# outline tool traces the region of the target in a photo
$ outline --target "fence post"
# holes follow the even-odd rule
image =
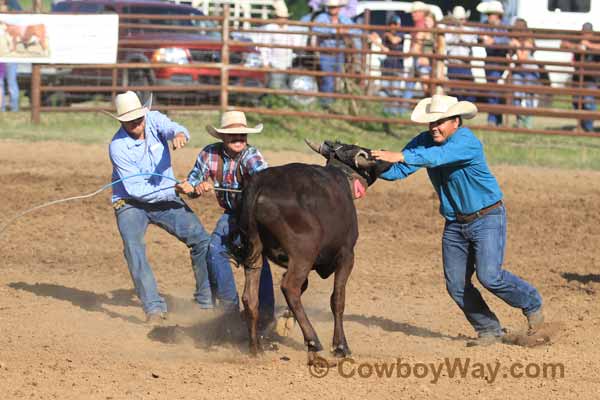
[[[116,87],[117,83],[118,72],[116,67],[115,66],[112,70],[112,86],[113,88]],[[114,89],[111,93],[111,104],[115,104],[116,92]]]
[[[230,15],[229,4],[224,4],[223,9],[222,34],[221,66],[221,94],[220,98],[221,102],[221,113],[227,111],[228,105],[228,99],[229,57],[229,25]]]
[[[580,63],[578,70],[578,88],[583,90],[584,86],[584,68],[582,63],[584,62],[584,56],[585,52],[580,50],[578,47],[574,50],[580,54],[578,62]],[[584,106],[583,107],[584,100],[584,96],[580,95],[577,100],[577,104],[578,110],[582,110]],[[582,131],[582,119],[578,117],[577,122],[576,131]]]
[[[41,95],[40,91],[41,81],[41,66],[38,64],[32,64],[31,87],[30,101],[31,103],[31,121],[36,125],[40,123],[40,115]]]
[[[41,96],[40,92],[41,80],[41,68],[39,64],[32,64],[31,79],[30,98],[31,118],[31,122],[37,125],[40,123],[40,114]],[[34,13],[42,13],[42,0],[34,0],[32,5],[32,9]]]
[[[446,52],[445,47],[444,33],[440,33],[438,30],[438,26],[436,25],[433,31],[433,55],[445,55]],[[433,57],[430,60],[430,64],[432,68],[430,75],[436,80],[441,81],[446,78],[444,71],[444,63],[441,58]],[[430,96],[433,96],[435,94],[444,94],[444,89],[443,84],[437,83],[430,85]]]
[[[363,52],[361,55],[361,67],[360,71],[363,73],[367,72],[369,76],[371,73],[370,66],[367,62],[369,56],[373,57],[372,54]],[[366,34],[371,32],[362,32],[362,46],[361,50],[364,51],[368,49],[370,53],[370,42]],[[370,25],[370,10],[366,8],[364,15],[364,25]],[[362,77],[360,80],[360,88],[365,92],[369,85],[370,80],[365,81]],[[380,56],[379,54],[376,56]]]

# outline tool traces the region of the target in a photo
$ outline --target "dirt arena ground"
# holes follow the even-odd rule
[[[107,191],[91,199],[50,207],[16,221],[0,238],[0,399],[262,399],[266,398],[455,399],[484,397],[488,399],[592,399],[600,396],[600,172],[493,166],[505,194],[509,220],[506,268],[535,284],[544,296],[547,318],[557,330],[550,344],[531,348],[500,344],[484,348],[465,348],[465,339],[474,333],[446,292],[441,267],[440,236],[443,222],[437,211],[438,203],[424,171],[403,182],[378,182],[358,204],[360,230],[355,267],[348,284],[345,327],[354,358],[320,379],[309,372],[300,330],[296,327],[288,338],[267,337],[265,355],[255,360],[248,356],[243,332],[223,341],[215,335],[214,317],[192,306],[193,279],[185,246],[153,226],[146,235],[148,253],[162,291],[171,309],[170,327],[155,330],[146,325],[128,273]],[[106,146],[0,141],[1,224],[19,211],[48,201],[92,192],[111,180]],[[313,275],[303,301],[324,345],[330,343],[333,325],[328,303],[333,282]],[[525,330],[525,319],[520,313],[484,292],[485,298],[511,332]],[[211,230],[220,212],[212,198],[191,203],[205,225]],[[192,165],[199,149],[184,149],[174,154],[175,173],[182,178]],[[317,156],[297,153],[266,153],[272,165],[295,161],[322,163]],[[464,377],[450,374],[446,364],[469,363]],[[234,271],[240,290],[244,271]],[[284,270],[274,268],[276,286]],[[277,302],[281,311],[284,301],[277,288]]]

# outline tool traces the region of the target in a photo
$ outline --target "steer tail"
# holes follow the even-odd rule
[[[228,249],[228,253],[238,266],[251,267],[259,261],[262,251],[262,244],[260,239],[256,217],[256,207],[260,192],[257,184],[249,184],[243,191],[241,200],[238,204],[235,217],[237,222],[231,230],[229,234],[225,239],[225,243]]]

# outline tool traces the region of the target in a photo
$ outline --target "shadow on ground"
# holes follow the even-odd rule
[[[133,289],[118,289],[105,293],[97,293],[93,292],[51,283],[39,283],[31,284],[24,282],[14,282],[7,285],[13,289],[25,291],[41,297],[48,297],[68,302],[84,310],[92,312],[102,312],[110,317],[120,319],[137,324],[142,324],[146,322],[135,316],[122,314],[106,308],[105,306],[142,307]],[[187,308],[193,307],[192,301],[170,296],[163,296],[168,305],[169,310],[181,312]]]
[[[237,348],[242,352],[247,352],[248,346],[248,337],[246,323],[239,313],[225,314],[214,312],[208,317],[196,322],[192,326],[167,325],[154,327],[148,334],[149,339],[163,343],[175,344],[192,340],[195,346],[206,348],[227,345],[231,345]],[[14,282],[7,285],[16,290],[26,291],[41,297],[48,297],[68,302],[87,311],[104,313],[109,316],[137,324],[142,324],[146,322],[134,316],[122,314],[106,308],[106,306],[124,306],[141,307],[133,289],[119,289],[106,293],[98,293],[50,283],[39,283],[31,284],[24,282]],[[453,337],[405,322],[397,322],[384,317],[349,314],[344,316],[344,321],[360,323],[365,326],[377,326],[386,331],[393,332],[401,332],[407,335],[428,338],[442,338],[454,340],[463,340],[463,338]],[[279,343],[298,350],[305,350],[305,346],[294,339],[277,335],[271,326],[263,330],[261,344],[264,351],[276,350]],[[192,301],[169,296],[164,296],[170,311],[184,313],[193,307]],[[313,308],[307,311],[311,319],[322,321],[330,321],[333,325],[333,319],[331,314],[323,310]]]
[[[599,283],[600,281],[600,274],[587,274],[583,275],[575,273],[561,273],[561,277],[562,277],[568,281],[575,281],[586,284],[591,282],[594,283]]]

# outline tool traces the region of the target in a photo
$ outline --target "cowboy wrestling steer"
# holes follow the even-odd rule
[[[238,210],[239,230],[229,236],[230,251],[235,260],[245,268],[245,282],[243,301],[247,319],[250,339],[250,352],[255,355],[259,350],[257,331],[258,309],[258,288],[262,257],[266,256],[273,262],[287,269],[280,285],[288,305],[301,329],[308,349],[309,364],[315,359],[317,352],[322,350],[322,346],[306,314],[301,301],[301,294],[307,289],[309,271],[314,270],[324,279],[335,273],[334,287],[330,302],[331,309],[334,315],[333,354],[339,357],[347,356],[350,352],[343,329],[343,315],[345,303],[345,287],[354,263],[354,249],[358,236],[357,215],[353,200],[364,195],[366,188],[375,181],[379,173],[389,168],[390,164],[370,159],[370,150],[351,145],[325,142],[318,147],[307,142],[311,148],[327,158],[327,166],[322,166],[294,163],[266,169],[253,176],[244,190],[242,204]]]

